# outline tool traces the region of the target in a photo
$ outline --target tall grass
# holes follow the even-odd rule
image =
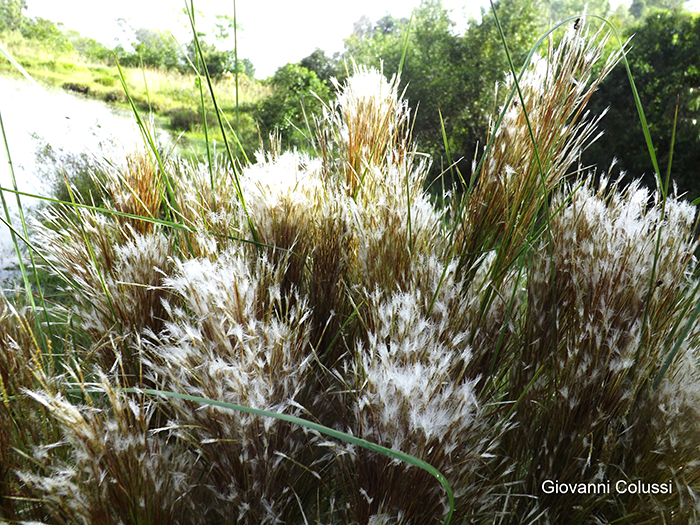
[[[3,298],[0,313],[0,520],[54,523],[442,523],[685,523],[697,521],[700,455],[696,241],[696,210],[671,192],[626,186],[583,171],[567,177],[581,150],[596,137],[596,120],[584,107],[616,58],[596,69],[605,38],[575,24],[558,44],[535,58],[505,85],[512,94],[495,122],[475,179],[436,208],[422,184],[430,162],[411,141],[411,114],[395,79],[358,65],[316,124],[315,156],[277,150],[259,152],[256,164],[240,164],[231,156],[201,164],[161,158],[155,146],[97,171],[100,208],[75,199],[49,207],[30,225],[29,248],[64,285],[64,300],[49,307],[52,338],[37,330],[37,310],[23,304],[23,294]],[[615,490],[619,482],[666,489],[634,494]],[[584,487],[571,493],[547,493],[546,482]],[[220,131],[235,142],[234,130],[220,117]],[[593,495],[588,488],[600,484],[612,487]]]

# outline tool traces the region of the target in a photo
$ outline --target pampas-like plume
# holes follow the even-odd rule
[[[523,350],[512,369],[510,379],[514,398],[524,391],[538,369],[542,371],[528,391],[532,398],[547,399],[546,410],[530,402],[516,412],[521,427],[510,435],[508,448],[515,456],[531,458],[524,472],[524,493],[537,491],[545,479],[556,479],[563,483],[595,483],[620,480],[662,484],[672,481],[675,493],[666,495],[571,494],[565,504],[555,495],[541,495],[537,506],[553,524],[565,518],[576,523],[587,523],[592,509],[606,514],[621,505],[629,512],[639,512],[636,522],[694,518],[697,502],[694,490],[699,474],[695,466],[700,404],[696,355],[700,332],[696,321],[688,317],[699,283],[695,278],[697,242],[693,236],[695,208],[670,196],[663,206],[657,192],[650,203],[649,193],[635,182],[622,191],[603,180],[597,190],[589,180],[577,192],[566,191],[556,197],[553,206],[565,206],[551,221],[552,254],[543,242],[528,275],[527,327],[523,333]],[[683,327],[690,322],[694,326],[682,342],[679,355],[657,389],[652,386]],[[657,256],[655,246],[659,233],[662,240]],[[554,294],[549,266],[554,265]]]
[[[82,389],[85,396],[100,394],[106,403],[96,406],[90,403],[80,408],[58,394],[35,392],[29,394],[41,405],[47,408],[62,430],[63,440],[56,443],[47,443],[33,451],[35,463],[45,466],[44,474],[20,473],[21,480],[41,499],[53,523],[79,523],[95,525],[121,523],[172,524],[200,523],[200,515],[192,513],[199,489],[192,481],[192,471],[197,457],[177,442],[168,442],[161,434],[152,432],[150,427],[155,406],[140,396],[129,397],[118,391],[103,377],[99,384]],[[69,451],[65,459],[60,459],[63,447]]]
[[[312,350],[309,339],[310,312],[304,298],[284,296],[279,288],[285,268],[278,268],[264,258],[249,260],[244,249],[234,249],[220,255],[216,262],[203,259],[176,263],[175,274],[164,281],[165,287],[182,300],[182,306],[174,307],[166,303],[169,319],[160,335],[152,332],[147,366],[154,382],[163,389],[265,410],[301,415],[304,411],[300,402],[312,373]],[[174,401],[162,409],[172,417],[169,426],[177,439],[197,452],[200,475],[206,480],[208,507],[201,509],[203,520],[226,520],[232,517],[246,523],[286,523],[299,513],[297,497],[304,494],[311,473],[299,466],[309,447],[305,434],[288,423],[237,412],[201,407],[186,401]]]
[[[491,148],[484,152],[485,158],[470,191],[453,203],[454,214],[461,222],[456,237],[456,251],[460,259],[460,266],[468,270],[484,251],[498,246],[499,269],[508,268],[521,253],[549,194],[562,183],[569,168],[577,162],[582,149],[596,137],[596,124],[601,117],[590,118],[585,108],[592,95],[619,58],[620,54],[612,54],[595,77],[593,71],[602,54],[607,38],[589,37],[584,29],[572,29],[565,36],[561,44],[546,57],[535,56],[518,83],[522,101],[517,92],[505,110],[500,126],[492,128]],[[513,79],[509,78],[506,87],[508,91],[515,89]]]

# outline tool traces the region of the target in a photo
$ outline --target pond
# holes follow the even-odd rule
[[[97,158],[123,156],[125,152],[133,151],[143,141],[133,116],[130,112],[113,108],[101,102],[53,88],[46,88],[35,85],[23,78],[0,76],[0,112],[9,148],[11,160],[19,191],[47,196],[50,186],[45,162],[41,158],[41,153],[49,147],[57,156],[86,154]],[[11,242],[10,230],[4,223],[0,223],[0,281],[8,277],[8,268],[17,263]],[[0,136],[0,185],[4,188],[12,188],[10,165]],[[13,223],[18,225],[16,196],[5,191],[5,199],[12,211]],[[23,210],[37,205],[36,199],[21,197]]]

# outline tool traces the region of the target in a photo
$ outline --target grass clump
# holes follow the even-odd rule
[[[389,81],[378,71],[357,67],[315,125],[314,155],[272,148],[247,167],[215,158],[210,164],[158,159],[152,150],[96,171],[99,208],[78,199],[50,207],[33,226],[34,249],[47,262],[45,270],[63,279],[67,305],[49,306],[62,368],[46,368],[34,335],[35,318],[6,314],[12,358],[33,366],[2,375],[9,447],[1,448],[0,508],[10,519],[65,523],[204,523],[235,520],[242,523],[442,523],[509,523],[694,522],[698,509],[700,433],[697,350],[699,339],[695,232],[696,210],[674,195],[628,187],[582,172],[569,179],[564,174],[595,135],[596,119],[586,115],[585,104],[602,78],[591,76],[605,40],[575,25],[556,47],[525,68],[492,130],[477,177],[437,209],[422,185],[430,163],[411,143],[411,117],[395,78]],[[314,429],[233,409],[235,405],[301,418],[425,461],[440,472],[454,491],[446,493],[429,472]],[[547,481],[583,487],[565,494],[547,492]],[[658,488],[635,493],[617,490],[621,483]],[[166,392],[180,397],[146,397],[141,389]],[[608,483],[610,491],[591,494],[586,487]],[[5,312],[19,312],[13,301],[5,299]],[[200,404],[193,396],[228,406]],[[606,75],[616,58],[599,69]]]

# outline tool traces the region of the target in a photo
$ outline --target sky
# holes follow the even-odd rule
[[[252,60],[258,79],[273,75],[277,68],[289,62],[296,62],[309,55],[318,47],[330,55],[343,49],[343,39],[351,35],[353,24],[366,14],[373,22],[388,13],[395,17],[409,17],[413,8],[420,4],[420,0],[236,0],[236,13],[239,26],[238,39],[238,57]],[[184,0],[122,0],[106,2],[91,0],[27,0],[27,15],[31,17],[39,16],[54,21],[113,47],[125,34],[116,19],[125,19],[131,27],[167,30],[172,32],[182,44],[189,39],[189,25],[184,15],[178,13],[185,5]],[[217,14],[233,15],[233,0],[195,0],[195,9],[202,11],[197,26],[206,29],[207,21],[212,28]],[[458,25],[463,27],[470,16],[478,18],[481,6],[488,6],[488,0],[443,0],[443,5],[452,12],[452,16]],[[611,4],[616,6],[626,0],[612,0]]]

